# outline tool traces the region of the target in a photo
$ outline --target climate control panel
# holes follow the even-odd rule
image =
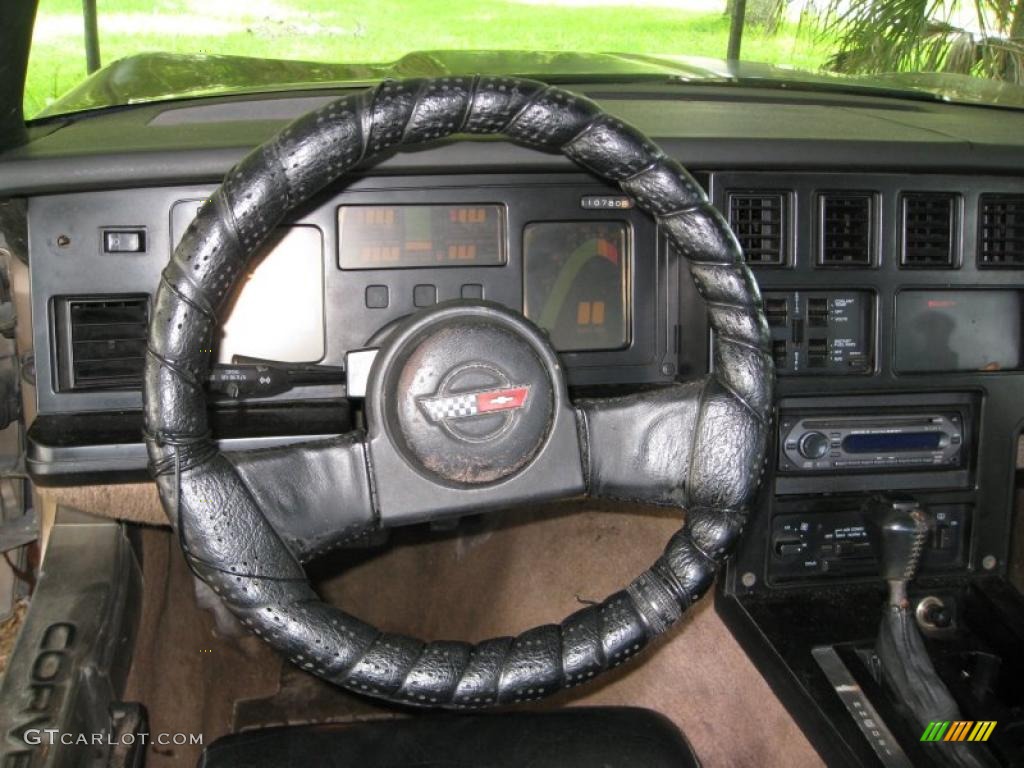
[[[844,577],[878,577],[878,560],[874,545],[869,537],[864,517],[857,507],[857,499],[825,508],[779,514],[772,518],[768,564],[768,579],[776,584]],[[922,571],[933,572],[957,567],[963,564],[970,519],[970,507],[962,504],[931,505],[928,510],[932,523],[922,556]]]

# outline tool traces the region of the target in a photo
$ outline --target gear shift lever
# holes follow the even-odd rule
[[[876,498],[867,503],[865,511],[869,527],[869,536],[874,533],[876,548],[880,555],[881,575],[889,584],[889,605],[893,607],[907,607],[906,589],[908,584],[917,574],[923,549],[931,526],[929,517],[918,502],[910,500],[891,500]]]
[[[923,505],[913,500],[875,497],[862,508],[868,533],[879,555],[882,576],[888,583],[888,596],[875,648],[882,680],[897,698],[899,704],[922,731],[931,720],[961,720],[958,706],[936,672],[915,622],[907,596],[907,584],[916,576],[924,546],[931,526],[931,520]],[[955,766],[983,766],[991,764],[986,753],[957,743],[954,748],[937,751],[934,758],[937,763]]]

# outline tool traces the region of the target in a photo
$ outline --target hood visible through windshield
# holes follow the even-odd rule
[[[870,89],[881,95],[899,92],[979,103],[1024,107],[1024,90],[1014,83],[949,72],[874,72],[836,76],[838,57],[850,59],[849,40],[837,27],[828,32],[828,1],[747,0],[744,20],[729,14],[736,4],[703,0],[454,0],[445,2],[378,0],[255,0],[245,3],[210,4],[199,0],[105,0],[94,20],[84,15],[81,0],[40,0],[25,99],[26,115],[42,117],[139,102],[227,93],[375,82],[386,77],[491,74],[536,76],[554,80],[655,78],[751,85]],[[987,30],[1012,21],[983,17]],[[89,77],[86,70],[106,62],[111,64]],[[850,8],[868,0],[842,0]]]

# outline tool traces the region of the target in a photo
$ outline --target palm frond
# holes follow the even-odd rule
[[[961,5],[955,0],[828,0],[824,12],[818,18],[818,29],[824,38],[839,41],[826,66],[837,71],[855,73],[877,73],[907,71],[954,72],[1021,83],[1024,78],[1024,0],[975,0],[967,7],[973,9],[975,23],[970,30],[953,23],[954,12]]]

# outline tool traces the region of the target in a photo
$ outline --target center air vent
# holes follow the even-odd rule
[[[788,245],[787,209],[788,194],[779,192],[729,192],[728,199],[729,223],[743,250],[747,263],[757,266],[780,266],[786,264]]]
[[[947,193],[915,193],[905,193],[902,198],[902,265],[906,267],[937,268],[951,268],[955,266],[956,246],[956,233],[955,216],[957,199],[955,195]]]
[[[1024,268],[1024,195],[982,195],[980,202],[979,225],[978,263],[982,267]]]
[[[58,351],[58,381],[60,390],[125,389],[141,386],[149,315],[149,300],[147,296],[111,296],[56,299],[54,312]]]
[[[834,267],[866,267],[872,265],[874,249],[872,210],[874,195],[870,193],[840,192],[820,194],[819,199],[819,250],[818,263],[823,266]]]

